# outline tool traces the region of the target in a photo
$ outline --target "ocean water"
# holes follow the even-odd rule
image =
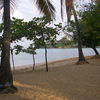
[[[78,49],[76,48],[63,48],[65,49],[59,48],[49,48],[51,49],[47,49],[48,61],[49,63],[49,61],[53,61],[69,58],[78,57]],[[18,55],[14,55],[14,60],[15,66],[19,67],[17,66],[19,66],[32,64],[33,58],[32,60],[32,55],[25,53],[21,53]],[[36,53],[35,58],[37,64],[40,63],[46,62],[45,61],[45,53],[44,49],[37,49],[36,51],[37,55]],[[85,56],[95,55],[95,52],[90,48],[83,48],[83,52]],[[97,48],[97,49],[100,54],[100,48]],[[12,59],[11,61],[11,66],[12,64]]]

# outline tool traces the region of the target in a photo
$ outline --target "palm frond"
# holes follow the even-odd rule
[[[65,4],[66,8],[67,19],[69,23],[72,13],[73,1],[74,0],[61,0],[61,16],[63,19],[63,2]]]
[[[55,9],[51,2],[49,1],[51,0],[36,0],[36,3],[40,11],[44,13],[44,15],[45,15],[50,18],[55,18]]]
[[[61,17],[63,21],[63,4],[64,0],[61,0]]]
[[[13,14],[13,13],[17,6],[15,5],[17,5],[16,1],[18,0],[10,0],[10,10],[12,14]]]
[[[73,4],[73,0],[65,0],[66,10],[68,22],[69,22],[72,14],[72,10]]]
[[[3,0],[0,0],[0,11],[3,7]]]
[[[10,0],[10,6],[11,10],[10,8],[11,12],[12,13],[13,13],[15,8],[16,8],[16,0]],[[4,5],[3,7],[3,0],[0,0],[0,10],[3,9]]]
[[[61,0],[61,16],[63,20],[63,3],[65,3],[66,9],[67,19],[69,23],[72,13],[72,9],[74,5],[73,4],[74,0]],[[100,3],[100,0],[91,0],[91,3],[96,3],[94,4],[98,3],[96,4]],[[77,0],[80,2],[81,1],[85,1],[83,0]]]
[[[100,0],[91,0],[92,4],[93,2],[97,3],[100,3]]]

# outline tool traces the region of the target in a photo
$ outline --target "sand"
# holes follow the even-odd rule
[[[50,62],[49,65],[49,72],[46,72],[45,69],[45,65],[43,64],[36,66],[35,71],[31,71],[32,68],[24,68],[19,69],[15,72],[14,73],[14,85],[18,88],[18,92],[14,94],[0,94],[0,100],[100,100],[100,57],[97,58],[95,57],[91,58],[88,58],[89,64],[76,65],[75,62],[76,64],[77,59],[70,59],[53,62]]]

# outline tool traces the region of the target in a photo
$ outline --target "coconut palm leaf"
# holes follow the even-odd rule
[[[67,19],[69,23],[72,13],[73,1],[74,0],[61,0],[61,16],[63,20],[63,2],[65,4],[66,8]]]
[[[100,3],[100,0],[91,0],[91,2]]]
[[[11,10],[10,8],[11,12],[12,14],[15,8],[16,8],[16,4],[15,0],[10,0],[10,6]],[[4,8],[3,4],[4,0],[0,0],[0,10]]]
[[[63,5],[65,3],[65,6],[66,6],[66,14],[67,14],[67,19],[69,23],[72,14],[73,2],[74,2],[74,0],[61,0],[61,16],[63,20]],[[100,0],[91,0],[91,3],[100,3]],[[79,2],[82,1],[82,0],[79,0]],[[83,1],[85,1],[83,0]]]
[[[72,13],[71,13],[73,5],[73,0],[65,0],[66,10],[67,15],[68,19],[68,23],[69,22],[71,17]]]
[[[0,10],[3,6],[3,2],[4,1],[0,0]]]
[[[61,0],[61,17],[63,20],[63,4],[64,0]]]
[[[55,9],[51,2],[49,1],[51,0],[36,0],[36,3],[40,11],[44,13],[44,15],[45,15],[50,18],[55,18]]]
[[[11,6],[12,8],[16,5],[15,0],[10,0]],[[3,1],[5,0],[0,0],[0,10],[4,7],[3,5]]]

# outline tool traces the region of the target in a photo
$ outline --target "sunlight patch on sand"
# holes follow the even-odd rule
[[[39,86],[33,85],[23,84],[19,82],[16,82],[15,80],[14,84],[18,87],[21,88],[17,94],[17,95],[22,97],[25,98],[32,100],[70,100],[68,99],[67,98],[62,96],[61,94],[55,93],[55,91],[50,89],[45,89]]]

